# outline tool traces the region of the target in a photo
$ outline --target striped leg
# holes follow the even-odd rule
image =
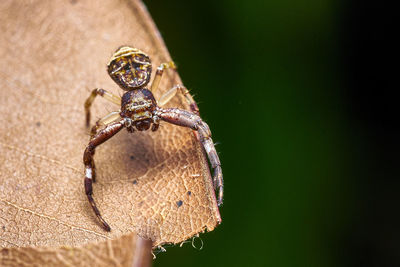
[[[110,231],[111,229],[110,227],[102,217],[96,205],[92,195],[93,193],[92,186],[94,175],[95,169],[93,157],[95,152],[95,148],[109,139],[121,130],[124,126],[124,120],[120,120],[119,122],[111,123],[105,128],[101,130],[93,136],[90,140],[88,145],[84,151],[83,160],[85,167],[85,177],[84,182],[85,192],[94,212],[101,223],[103,227],[106,231]]]
[[[170,90],[163,94],[158,102],[159,106],[163,106],[169,102],[176,94],[178,91],[182,93],[186,100],[189,105],[191,111],[197,115],[200,115],[199,110],[197,104],[187,89],[187,88],[182,85],[178,84],[171,88]],[[193,133],[198,141],[200,138],[197,132],[195,130]]]
[[[199,139],[207,154],[209,160],[211,164],[211,168],[213,169],[213,179],[214,187],[217,192],[217,200],[218,206],[222,205],[223,201],[223,177],[222,173],[221,164],[213,142],[211,138],[211,134],[210,130],[208,126],[197,114],[184,110],[174,108],[166,109],[158,108],[155,113],[160,119],[173,124],[190,128],[198,133]]]

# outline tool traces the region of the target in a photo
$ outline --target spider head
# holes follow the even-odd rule
[[[150,90],[144,89],[140,89],[138,90],[134,90],[127,92],[122,96],[121,107],[121,116],[126,117],[131,119],[136,127],[139,131],[146,130],[150,127],[153,115],[153,111],[157,108],[156,100]]]
[[[152,67],[150,59],[148,55],[136,48],[125,46],[123,46],[116,50],[107,66],[108,68],[108,72],[112,79],[123,89],[128,91],[136,89],[142,88],[148,84],[150,80],[151,73]]]

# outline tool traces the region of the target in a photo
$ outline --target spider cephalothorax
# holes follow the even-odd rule
[[[144,87],[149,83],[152,67],[150,59],[145,53],[135,48],[123,46],[114,53],[108,65],[108,72],[111,77],[120,87],[126,91],[121,98],[102,89],[94,89],[85,103],[86,119],[87,126],[90,121],[90,107],[96,96],[99,95],[120,106],[120,110],[112,112],[98,121],[92,129],[89,143],[84,152],[83,159],[85,167],[85,177],[84,184],[87,197],[95,213],[105,230],[110,231],[110,227],[101,216],[93,198],[92,184],[95,180],[94,154],[96,147],[106,141],[125,127],[130,132],[137,130],[142,131],[150,129],[155,132],[158,128],[160,120],[176,125],[190,128],[197,132],[196,136],[201,143],[209,159],[213,173],[214,186],[217,191],[217,203],[221,206],[223,197],[223,183],[221,165],[211,137],[211,133],[207,124],[200,118],[197,105],[185,87],[176,85],[164,94],[157,103],[153,94],[158,87],[165,68],[175,68],[174,62],[163,63],[158,67],[150,90]],[[184,95],[190,107],[191,111],[174,108],[161,108],[179,91]]]
[[[127,90],[131,90],[141,88],[145,86],[149,83],[152,69],[151,61],[148,55],[136,48],[126,47],[128,46],[122,46],[114,53],[108,65],[108,72],[111,77],[122,89]]]
[[[152,115],[157,106],[156,101],[152,93],[147,89],[139,89],[126,92],[122,97],[121,106],[121,117],[127,118],[126,124],[134,126],[140,131],[147,130],[149,129],[152,122],[154,121],[153,131],[157,130],[154,127],[158,127],[158,120]],[[132,129],[126,128],[130,131],[133,131],[133,127]]]

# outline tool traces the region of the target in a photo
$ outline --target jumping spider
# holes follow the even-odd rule
[[[195,131],[197,136],[206,152],[212,167],[214,188],[218,191],[217,200],[218,205],[222,205],[223,193],[223,183],[222,172],[219,159],[213,143],[208,125],[200,118],[197,105],[186,88],[180,85],[176,85],[162,96],[159,101],[155,100],[153,94],[158,88],[164,69],[176,68],[173,62],[163,63],[158,67],[150,90],[146,88],[150,80],[152,65],[149,56],[138,49],[126,46],[122,46],[115,52],[107,66],[109,75],[125,92],[121,98],[103,89],[94,89],[85,103],[86,125],[90,125],[90,108],[96,96],[99,95],[120,106],[120,110],[110,113],[98,121],[92,128],[90,141],[83,154],[83,160],[85,167],[85,176],[84,185],[86,194],[95,214],[106,231],[111,231],[110,227],[102,217],[94,201],[92,194],[92,182],[95,182],[95,166],[93,157],[97,146],[105,142],[125,127],[131,134],[136,130],[142,131],[150,129],[155,132],[159,127],[160,120],[180,126],[188,127]],[[191,111],[174,108],[163,109],[162,107],[179,91],[184,95],[190,105]]]

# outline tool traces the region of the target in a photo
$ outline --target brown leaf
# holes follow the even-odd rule
[[[150,266],[152,257],[151,252],[151,241],[141,239],[134,234],[130,234],[116,239],[75,247],[63,247],[55,248],[49,247],[3,248],[0,253],[0,266],[41,266],[39,267],[48,266],[128,266]],[[142,259],[147,262],[137,262]],[[141,251],[141,247],[147,251]]]
[[[154,247],[166,243],[179,243],[206,229],[210,231],[221,221],[210,177],[207,161],[199,144],[190,130],[163,123],[159,131],[130,134],[124,130],[98,148],[96,152],[97,181],[94,185],[94,197],[103,216],[113,229],[109,234],[102,229],[89,205],[84,192],[82,155],[89,138],[84,123],[83,103],[93,88],[101,87],[117,94],[122,93],[106,73],[106,65],[113,51],[123,44],[135,46],[148,53],[155,67],[171,59],[158,32],[141,2],[108,0],[104,1],[33,1],[28,2],[4,0],[0,2],[0,50],[2,62],[0,68],[0,167],[0,247],[40,247],[79,246],[98,241],[103,241],[134,232],[140,236],[152,240]],[[95,101],[92,111],[95,120],[118,108],[99,98]],[[167,71],[156,98],[181,80],[176,74]],[[189,109],[182,96],[177,96],[168,106]]]

